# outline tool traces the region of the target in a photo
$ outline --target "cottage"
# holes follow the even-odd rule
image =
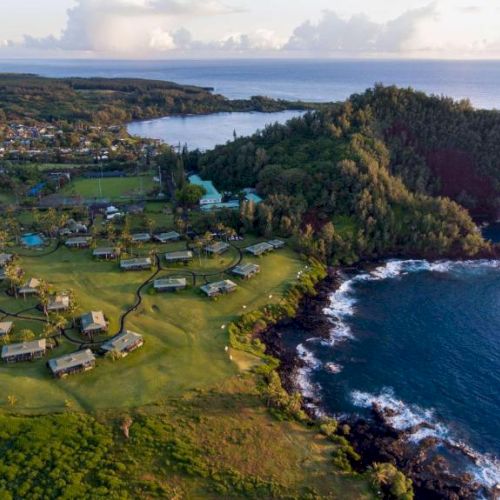
[[[120,254],[121,252],[119,248],[107,247],[98,247],[93,250],[93,256],[98,259],[104,259],[106,260],[113,259],[117,258]]]
[[[87,248],[89,247],[91,242],[91,238],[89,237],[73,237],[75,238],[70,238],[66,240],[65,245],[69,248]]]
[[[187,282],[186,278],[167,278],[165,279],[158,279],[154,280],[154,289],[158,292],[172,291],[176,291],[184,289],[187,287]]]
[[[285,246],[285,242],[281,240],[277,239],[272,240],[268,241],[269,244],[272,245],[275,250],[283,248]]]
[[[131,238],[134,243],[145,243],[151,241],[151,235],[148,233],[134,233],[136,234],[132,234]]]
[[[174,231],[169,231],[171,232],[167,232],[154,235],[153,238],[156,241],[163,244],[172,241],[178,241],[181,237],[181,236],[178,232]]]
[[[210,254],[213,255],[220,255],[229,250],[230,246],[227,242],[218,241],[206,247],[205,246],[205,251]]]
[[[248,264],[243,264],[239,265],[232,269],[232,273],[241,277],[245,279],[249,279],[254,276],[260,272],[260,266],[256,264],[250,263],[246,263]]]
[[[8,335],[9,335],[12,330],[13,326],[13,322],[0,322],[0,337],[2,337]]]
[[[1,253],[0,254],[0,268],[2,268],[6,266],[13,258],[13,254]]]
[[[22,361],[29,361],[41,358],[45,355],[47,350],[46,339],[39,339],[34,341],[26,342],[15,344],[11,344],[3,346],[1,356],[3,361],[7,363],[14,363]]]
[[[255,256],[260,256],[266,253],[273,251],[274,249],[273,245],[269,243],[265,242],[263,242],[247,247],[245,250]]]
[[[199,288],[209,297],[214,297],[219,295],[224,294],[230,293],[236,290],[237,286],[235,283],[229,280],[225,280],[217,282],[209,283]]]
[[[60,294],[54,297],[47,305],[47,310],[50,312],[54,312],[63,311],[67,310],[70,306],[70,298],[68,295]]]
[[[49,360],[47,364],[53,375],[57,378],[61,378],[74,373],[89,371],[95,367],[95,356],[89,348],[84,350],[78,351],[70,354]]]
[[[138,258],[122,260],[120,262],[120,268],[126,271],[151,269],[152,265],[152,259],[148,257],[143,258]]]
[[[126,331],[119,334],[103,344],[102,343],[101,349],[106,353],[110,353],[118,355],[121,357],[125,357],[129,353],[141,347],[144,343],[143,338],[140,334],[130,331]]]
[[[80,329],[82,333],[86,335],[90,335],[102,332],[107,330],[108,324],[106,320],[102,311],[92,311],[85,314],[80,317]]]
[[[42,283],[36,278],[30,278],[27,282],[18,289],[18,293],[25,296],[28,295],[33,295],[38,294],[40,285]]]
[[[192,260],[193,258],[193,252],[191,251],[185,250],[187,251],[179,251],[166,253],[165,256],[167,263],[173,263],[182,262],[186,263]]]

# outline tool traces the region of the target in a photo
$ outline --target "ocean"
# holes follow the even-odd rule
[[[366,414],[373,401],[394,410],[393,426],[406,429],[420,422],[428,422],[430,427],[412,434],[411,439],[417,440],[432,435],[467,447],[476,457],[475,463],[469,463],[470,471],[485,484],[492,485],[500,482],[500,429],[498,424],[500,412],[500,261],[461,262],[391,261],[371,272],[345,276],[341,289],[332,293],[329,307],[324,311],[332,320],[331,339],[327,342],[312,338],[310,332],[298,332],[289,339],[306,363],[299,379],[304,393],[318,399],[317,410],[333,414],[352,413]],[[413,87],[428,93],[443,94],[457,99],[468,98],[477,108],[500,108],[500,62],[490,61],[148,61],[65,61],[0,61],[0,71],[30,72],[50,76],[89,76],[154,78],[211,87],[230,98],[246,98],[256,94],[293,100],[320,101],[341,100],[378,82]],[[202,129],[222,127],[220,118],[210,117],[200,124],[193,117],[174,122],[181,132],[174,140],[169,132],[167,139],[171,144],[184,143],[186,138],[196,136],[196,122]],[[492,239],[500,239],[499,226],[490,226],[485,234]],[[222,141],[232,131],[231,127],[215,140]],[[142,127],[154,127],[154,123],[145,123]],[[246,133],[256,125],[253,121]]]

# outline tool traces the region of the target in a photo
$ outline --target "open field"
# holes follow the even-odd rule
[[[100,198],[117,199],[145,195],[158,185],[153,180],[152,175],[143,175],[141,176],[114,178],[92,179],[85,179],[79,178],[71,182],[57,193],[62,196],[80,196],[86,198]]]
[[[136,407],[183,393],[190,389],[208,387],[238,372],[238,365],[230,360],[225,348],[228,342],[227,333],[222,327],[243,312],[277,299],[303,266],[294,253],[285,249],[258,260],[262,268],[261,274],[250,281],[237,281],[239,286],[237,292],[214,301],[201,295],[197,287],[175,294],[153,294],[146,290],[140,308],[129,316],[126,327],[144,334],[145,346],[121,361],[100,359],[96,370],[62,380],[53,380],[45,366],[45,360],[0,367],[0,404],[5,405],[8,395],[15,395],[18,401],[16,412],[44,412],[62,409],[69,400],[75,407],[91,411],[101,408],[120,407]],[[27,277],[33,276],[43,278],[60,290],[72,289],[76,295],[81,312],[101,308],[110,320],[110,335],[118,331],[118,318],[134,301],[135,290],[151,275],[151,271],[122,273],[115,262],[97,262],[92,259],[90,250],[69,250],[63,247],[46,257],[24,257],[21,262]],[[237,252],[233,250],[220,258],[203,258],[201,268],[197,259],[189,266],[177,266],[173,275],[188,269],[204,272],[217,272],[237,258]],[[30,301],[10,298],[2,292],[0,296],[0,308],[16,312],[29,307]],[[61,346],[50,356],[55,356],[74,350],[75,346],[64,340]],[[16,321],[16,330],[34,327],[31,322]],[[175,249],[179,244],[164,246],[165,251]],[[44,327],[40,322],[37,333]],[[162,275],[171,274],[165,270]]]

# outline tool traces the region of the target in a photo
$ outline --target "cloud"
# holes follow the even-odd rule
[[[306,21],[295,29],[284,49],[292,51],[311,51],[325,53],[374,53],[399,52],[405,48],[415,35],[421,22],[432,17],[436,14],[436,5],[432,3],[425,7],[409,10],[398,17],[385,23],[376,23],[363,14],[358,14],[344,20],[336,13],[330,10],[324,11],[321,19],[316,23]]]

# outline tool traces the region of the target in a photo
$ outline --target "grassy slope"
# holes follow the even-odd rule
[[[252,309],[270,301],[269,295],[274,294],[274,301],[303,265],[292,252],[286,249],[261,259],[262,273],[251,281],[239,281],[240,287],[235,294],[212,301],[202,296],[193,288],[177,294],[144,295],[143,305],[130,317],[127,327],[144,334],[146,342],[141,350],[118,362],[100,360],[96,369],[90,373],[58,381],[51,379],[43,361],[0,367],[0,403],[5,403],[7,395],[15,395],[18,400],[16,411],[43,412],[64,408],[65,399],[86,410],[114,407],[135,407],[180,394],[189,389],[210,386],[237,372],[237,364],[231,362],[224,349],[227,344],[227,332],[220,327],[244,311],[243,306]],[[23,258],[22,263],[27,275],[45,278],[58,289],[74,289],[82,311],[101,308],[111,321],[110,332],[115,333],[118,328],[118,316],[133,302],[135,289],[149,276],[149,272],[120,273],[115,262],[93,262],[89,250],[69,250],[62,248],[50,256],[37,258]],[[19,311],[30,305],[30,301],[16,300],[0,294],[0,307],[9,310]],[[206,259],[201,267],[212,270],[219,269],[236,258],[235,252],[221,259]],[[16,320],[16,330],[34,326],[40,332],[40,326]],[[73,346],[64,343],[53,355],[73,350]],[[191,267],[199,267],[197,260]]]

